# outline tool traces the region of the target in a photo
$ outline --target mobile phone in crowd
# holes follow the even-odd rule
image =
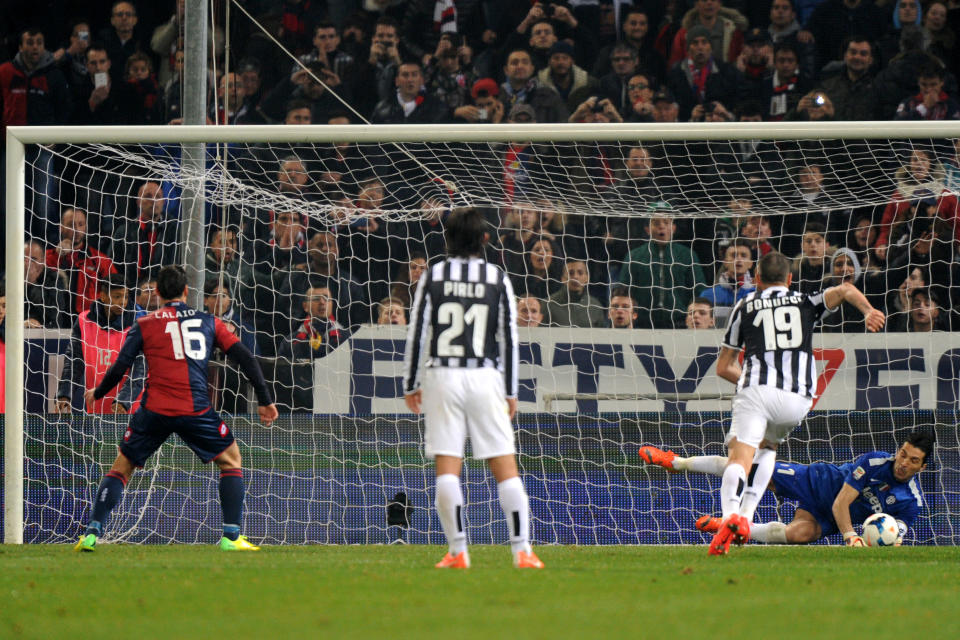
[[[108,74],[105,72],[99,72],[94,74],[94,84],[95,88],[107,86],[108,82]]]

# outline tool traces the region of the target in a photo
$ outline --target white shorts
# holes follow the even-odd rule
[[[514,434],[505,397],[503,375],[495,369],[486,367],[477,369],[455,368],[425,368],[422,386],[422,407],[425,425],[425,454],[431,458],[441,454],[463,458],[466,436],[470,437],[473,455],[477,459],[486,459],[515,453]]]
[[[758,448],[763,439],[773,443],[780,443],[796,428],[809,412],[813,401],[809,398],[771,386],[756,385],[747,387],[738,392],[732,401],[732,419],[730,431],[725,440],[725,444],[729,444],[734,437],[741,442]]]

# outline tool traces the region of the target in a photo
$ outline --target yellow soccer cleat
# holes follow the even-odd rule
[[[97,536],[94,534],[84,534],[75,545],[73,549],[78,552],[91,552],[95,551]]]
[[[223,551],[259,551],[260,547],[250,543],[246,537],[240,534],[236,540],[231,540],[226,537],[222,537],[219,543],[219,548]]]

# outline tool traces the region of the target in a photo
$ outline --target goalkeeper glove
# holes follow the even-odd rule
[[[863,539],[853,531],[842,534],[846,546],[853,547],[861,547],[865,546]]]

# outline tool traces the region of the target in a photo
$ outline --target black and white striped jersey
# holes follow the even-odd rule
[[[771,386],[812,398],[816,395],[817,374],[812,348],[813,328],[828,312],[822,291],[812,295],[791,291],[781,285],[748,294],[733,308],[722,346],[745,351],[742,372],[737,389],[759,385]]]
[[[517,371],[519,355],[517,339],[516,308],[513,289],[509,279],[499,267],[480,258],[448,258],[431,266],[423,275],[417,287],[411,310],[404,360],[404,393],[411,393],[420,387],[421,367],[479,368],[484,367],[496,368],[503,373],[507,397],[516,397],[518,385]]]

